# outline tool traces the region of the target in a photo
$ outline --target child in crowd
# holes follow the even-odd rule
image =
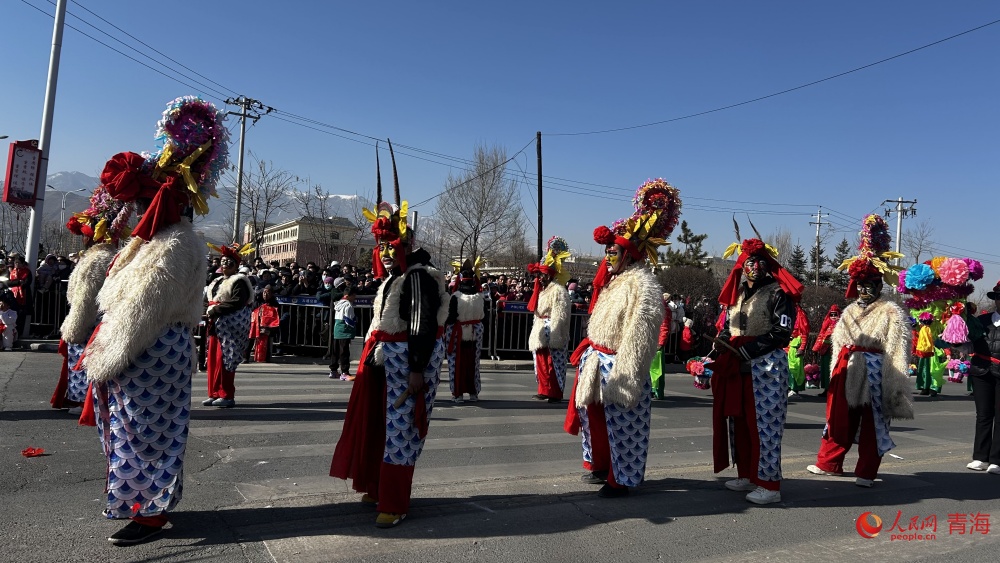
[[[331,358],[329,378],[334,379],[338,378],[347,381],[353,381],[355,376],[350,374],[350,344],[355,336],[356,319],[353,305],[356,293],[356,288],[348,286],[344,295],[334,306],[334,319],[333,334],[334,340]]]

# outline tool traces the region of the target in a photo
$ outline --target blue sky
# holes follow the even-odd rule
[[[468,158],[476,143],[500,143],[512,154],[527,146],[512,168],[535,172],[534,132],[543,131],[544,175],[552,177],[545,193],[545,238],[558,233],[583,252],[596,250],[590,231],[629,213],[631,191],[648,177],[662,176],[682,190],[686,218],[695,232],[708,232],[707,250],[719,254],[733,239],[728,209],[747,210],[762,233],[785,227],[806,247],[814,240],[809,214],[820,204],[834,212],[828,252],[843,235],[852,240],[862,217],[888,198],[917,199],[918,220],[932,220],[939,251],[984,259],[989,286],[1000,277],[1000,253],[983,227],[992,213],[1000,163],[1000,78],[995,61],[1000,48],[1000,23],[838,79],[747,105],[661,125],[604,134],[556,135],[624,127],[681,117],[764,96],[887,58],[1000,18],[1000,4],[982,1],[812,2],[297,2],[228,1],[159,3],[85,0],[69,3],[67,23],[139,59],[138,54],[79,21],[85,19],[134,46],[129,38],[86,11],[90,10],[189,68],[181,85],[68,28],[65,32],[49,171],[79,171],[95,176],[109,156],[123,150],[151,150],[155,123],[166,102],[179,95],[198,93],[216,102],[241,93],[288,113],[266,116],[248,131],[247,147],[277,165],[319,183],[334,194],[371,193],[374,163],[370,139],[311,125],[347,139],[283,121],[291,114],[451,157]],[[20,139],[38,137],[53,21],[30,5],[52,14],[55,6],[44,0],[5,0],[0,30],[6,46],[1,60],[0,134]],[[397,154],[404,198],[416,203],[440,192],[454,160],[403,150],[436,163]],[[533,177],[522,191],[525,215],[535,218]],[[418,209],[433,214],[433,201]]]

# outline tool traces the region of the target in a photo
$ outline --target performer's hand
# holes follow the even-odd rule
[[[423,373],[417,372],[410,372],[407,390],[413,397],[418,393],[422,393],[425,385]]]

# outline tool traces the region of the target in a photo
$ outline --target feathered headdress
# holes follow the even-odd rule
[[[117,244],[120,240],[129,236],[130,232],[128,221],[135,207],[130,203],[126,203],[113,199],[103,185],[98,185],[90,198],[90,205],[86,210],[74,214],[67,222],[66,227],[74,234],[84,236],[88,243],[98,244],[103,243]]]
[[[863,225],[860,233],[859,252],[857,256],[847,259],[839,266],[837,270],[847,270],[850,277],[846,293],[846,298],[854,298],[858,297],[857,284],[862,281],[880,279],[891,285],[895,283],[898,278],[898,273],[901,268],[888,263],[892,259],[903,258],[902,254],[890,250],[891,239],[887,222],[880,215],[870,214],[863,219]]]
[[[252,254],[256,250],[251,243],[247,243],[241,246],[239,243],[234,243],[230,245],[215,245],[211,243],[207,243],[207,245],[210,249],[223,256],[228,257],[236,261],[238,264],[242,262],[243,258]]]
[[[530,274],[544,273],[552,278],[553,283],[565,285],[568,280],[569,274],[563,267],[563,262],[571,256],[567,242],[562,237],[554,236],[548,240],[546,253],[540,262],[527,265],[527,269]],[[533,292],[528,304],[528,310],[532,312],[536,309],[537,303],[541,290],[541,283],[536,277],[534,285]]]
[[[134,236],[149,241],[160,229],[178,222],[185,207],[192,207],[198,214],[208,214],[207,197],[217,197],[215,186],[228,162],[228,132],[222,123],[226,115],[211,103],[194,96],[182,96],[170,102],[157,125],[156,139],[160,145],[156,152],[142,155],[131,152],[118,153],[107,162],[101,175],[101,180],[110,196],[121,202],[130,203],[142,198],[152,200],[133,232]]]
[[[372,210],[363,209],[363,215],[372,225],[371,230],[377,242],[385,242],[397,249],[397,260],[402,270],[406,269],[404,248],[412,236],[412,231],[407,226],[408,202],[401,199],[397,172],[393,149],[390,140],[388,143],[392,162],[394,186],[395,205],[382,200],[382,189],[378,147],[376,141],[376,162],[377,174],[376,205]],[[376,278],[386,278],[388,274],[381,262],[379,255],[379,250],[377,246],[373,251],[372,263]]]
[[[732,243],[723,254],[724,260],[739,251],[739,256],[724,285],[719,297],[720,304],[727,306],[734,305],[738,299],[744,264],[749,257],[753,256],[765,260],[769,266],[770,274],[779,284],[784,292],[797,303],[801,298],[804,288],[802,284],[777,261],[778,253],[777,249],[763,241],[761,236],[751,221],[750,224],[757,238],[752,238]],[[733,220],[737,241],[741,239],[738,225],[734,216]]]
[[[658,264],[657,248],[670,243],[666,241],[678,223],[682,205],[678,190],[660,177],[652,180],[648,180],[638,188],[633,200],[635,211],[630,217],[614,222],[611,228],[600,226],[594,231],[594,239],[597,243],[605,245],[614,243],[622,246],[634,260],[639,261],[648,259],[653,266]]]

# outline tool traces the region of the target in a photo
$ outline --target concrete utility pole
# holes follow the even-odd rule
[[[538,260],[541,261],[544,252],[543,241],[543,205],[542,201],[543,193],[542,164],[542,135],[539,130],[536,134],[537,174],[537,195],[538,199],[537,220],[537,250]]]
[[[66,8],[67,0],[58,0],[56,5],[51,53],[43,112],[43,121],[38,146],[41,152],[41,158],[35,191],[37,198],[31,210],[25,250],[26,262],[29,268],[34,272],[39,252],[38,248],[43,218],[44,200],[54,108]],[[30,311],[25,324],[26,330],[30,330]]]
[[[901,197],[895,200],[885,200],[879,205],[884,205],[887,203],[895,203],[895,209],[885,208],[885,217],[889,218],[894,211],[897,217],[895,245],[895,252],[900,254],[901,246],[902,224],[902,219],[908,215],[912,216],[916,216],[916,210],[915,205],[918,200],[905,200]],[[895,258],[895,265],[899,265],[901,259]],[[910,208],[904,208],[902,204],[910,204]]]
[[[262,111],[266,114],[271,112],[273,108],[264,106],[260,101],[241,96],[235,99],[230,98],[225,101],[226,104],[239,106],[242,110],[238,113],[234,112],[228,112],[229,115],[235,115],[241,117],[241,127],[237,173],[237,185],[234,214],[233,242],[243,243],[241,220],[244,146],[246,130],[246,121],[249,116],[255,124],[262,115]]]
[[[822,220],[825,215],[829,215],[821,213],[821,207],[819,207],[816,216],[816,221],[809,223],[816,225],[815,257],[815,284],[818,288],[820,280],[820,270],[821,262],[820,258],[821,254],[821,241],[820,237],[821,233],[821,226],[824,224]]]

